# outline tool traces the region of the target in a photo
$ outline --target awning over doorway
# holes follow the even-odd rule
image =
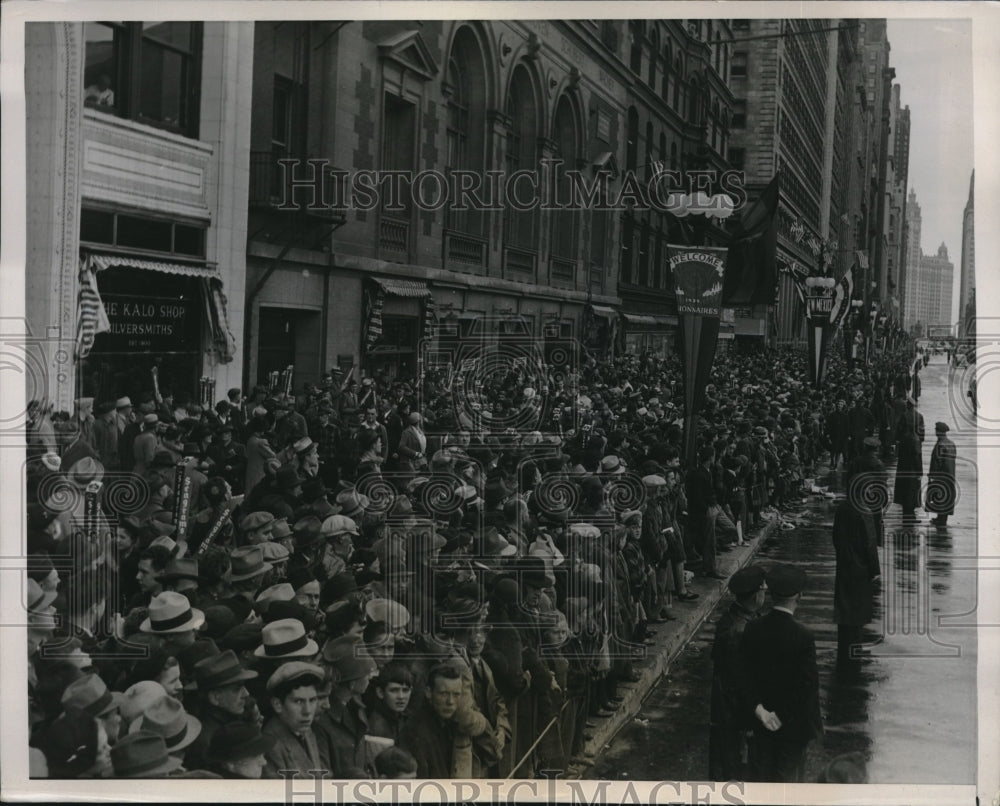
[[[678,325],[678,320],[676,316],[636,314],[623,313],[626,323],[631,326],[656,327],[667,327],[676,328]]]
[[[380,287],[385,294],[394,296],[405,297],[429,297],[431,293],[425,282],[409,280],[382,278],[373,278],[375,283]]]
[[[219,275],[214,267],[203,266],[167,261],[162,261],[104,254],[92,253],[87,258],[89,265],[93,271],[99,271],[112,267],[127,267],[148,270],[177,275],[192,276],[218,279]]]

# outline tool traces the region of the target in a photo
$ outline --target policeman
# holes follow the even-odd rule
[[[709,759],[710,779],[714,781],[746,780],[747,734],[754,724],[746,717],[751,709],[746,674],[746,665],[741,646],[744,630],[749,623],[757,618],[764,601],[766,586],[764,568],[754,565],[739,570],[729,579],[728,588],[736,599],[718,623],[712,652],[713,670]]]

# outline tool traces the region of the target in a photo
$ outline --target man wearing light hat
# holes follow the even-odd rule
[[[819,684],[814,637],[808,629],[796,621],[794,616],[807,580],[805,571],[793,565],[777,564],[767,572],[766,581],[773,598],[773,609],[765,616],[746,625],[742,646],[748,670],[748,718],[753,720],[754,736],[750,751],[751,780],[786,783],[803,782],[805,753],[809,742],[822,736],[823,728],[819,700]]]
[[[753,725],[746,716],[751,708],[747,700],[746,665],[741,646],[746,625],[757,618],[764,602],[766,586],[764,568],[755,565],[739,569],[729,580],[728,588],[736,599],[718,622],[712,652],[713,669],[709,756],[709,776],[712,781],[745,780],[747,771],[743,760],[747,746],[746,735]]]

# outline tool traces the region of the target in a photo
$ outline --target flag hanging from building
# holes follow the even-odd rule
[[[853,275],[854,266],[852,266],[844,275],[838,283],[834,291],[834,302],[833,309],[831,313],[831,323],[836,331],[840,327],[850,307],[854,288]]]
[[[727,305],[738,305],[771,304],[777,279],[776,252],[780,174],[776,174],[756,202],[744,213],[730,242],[727,253],[722,301]]]
[[[88,259],[84,258],[81,262],[79,281],[80,288],[78,296],[76,352],[78,360],[86,359],[92,349],[97,334],[109,331],[111,327],[98,291],[95,272]]]

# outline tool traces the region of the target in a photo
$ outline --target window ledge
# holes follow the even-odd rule
[[[182,135],[154,126],[137,122],[133,120],[97,110],[89,107],[84,107],[83,113],[84,119],[102,127],[125,130],[153,139],[190,149],[204,151],[208,156],[213,153],[212,144]]]

